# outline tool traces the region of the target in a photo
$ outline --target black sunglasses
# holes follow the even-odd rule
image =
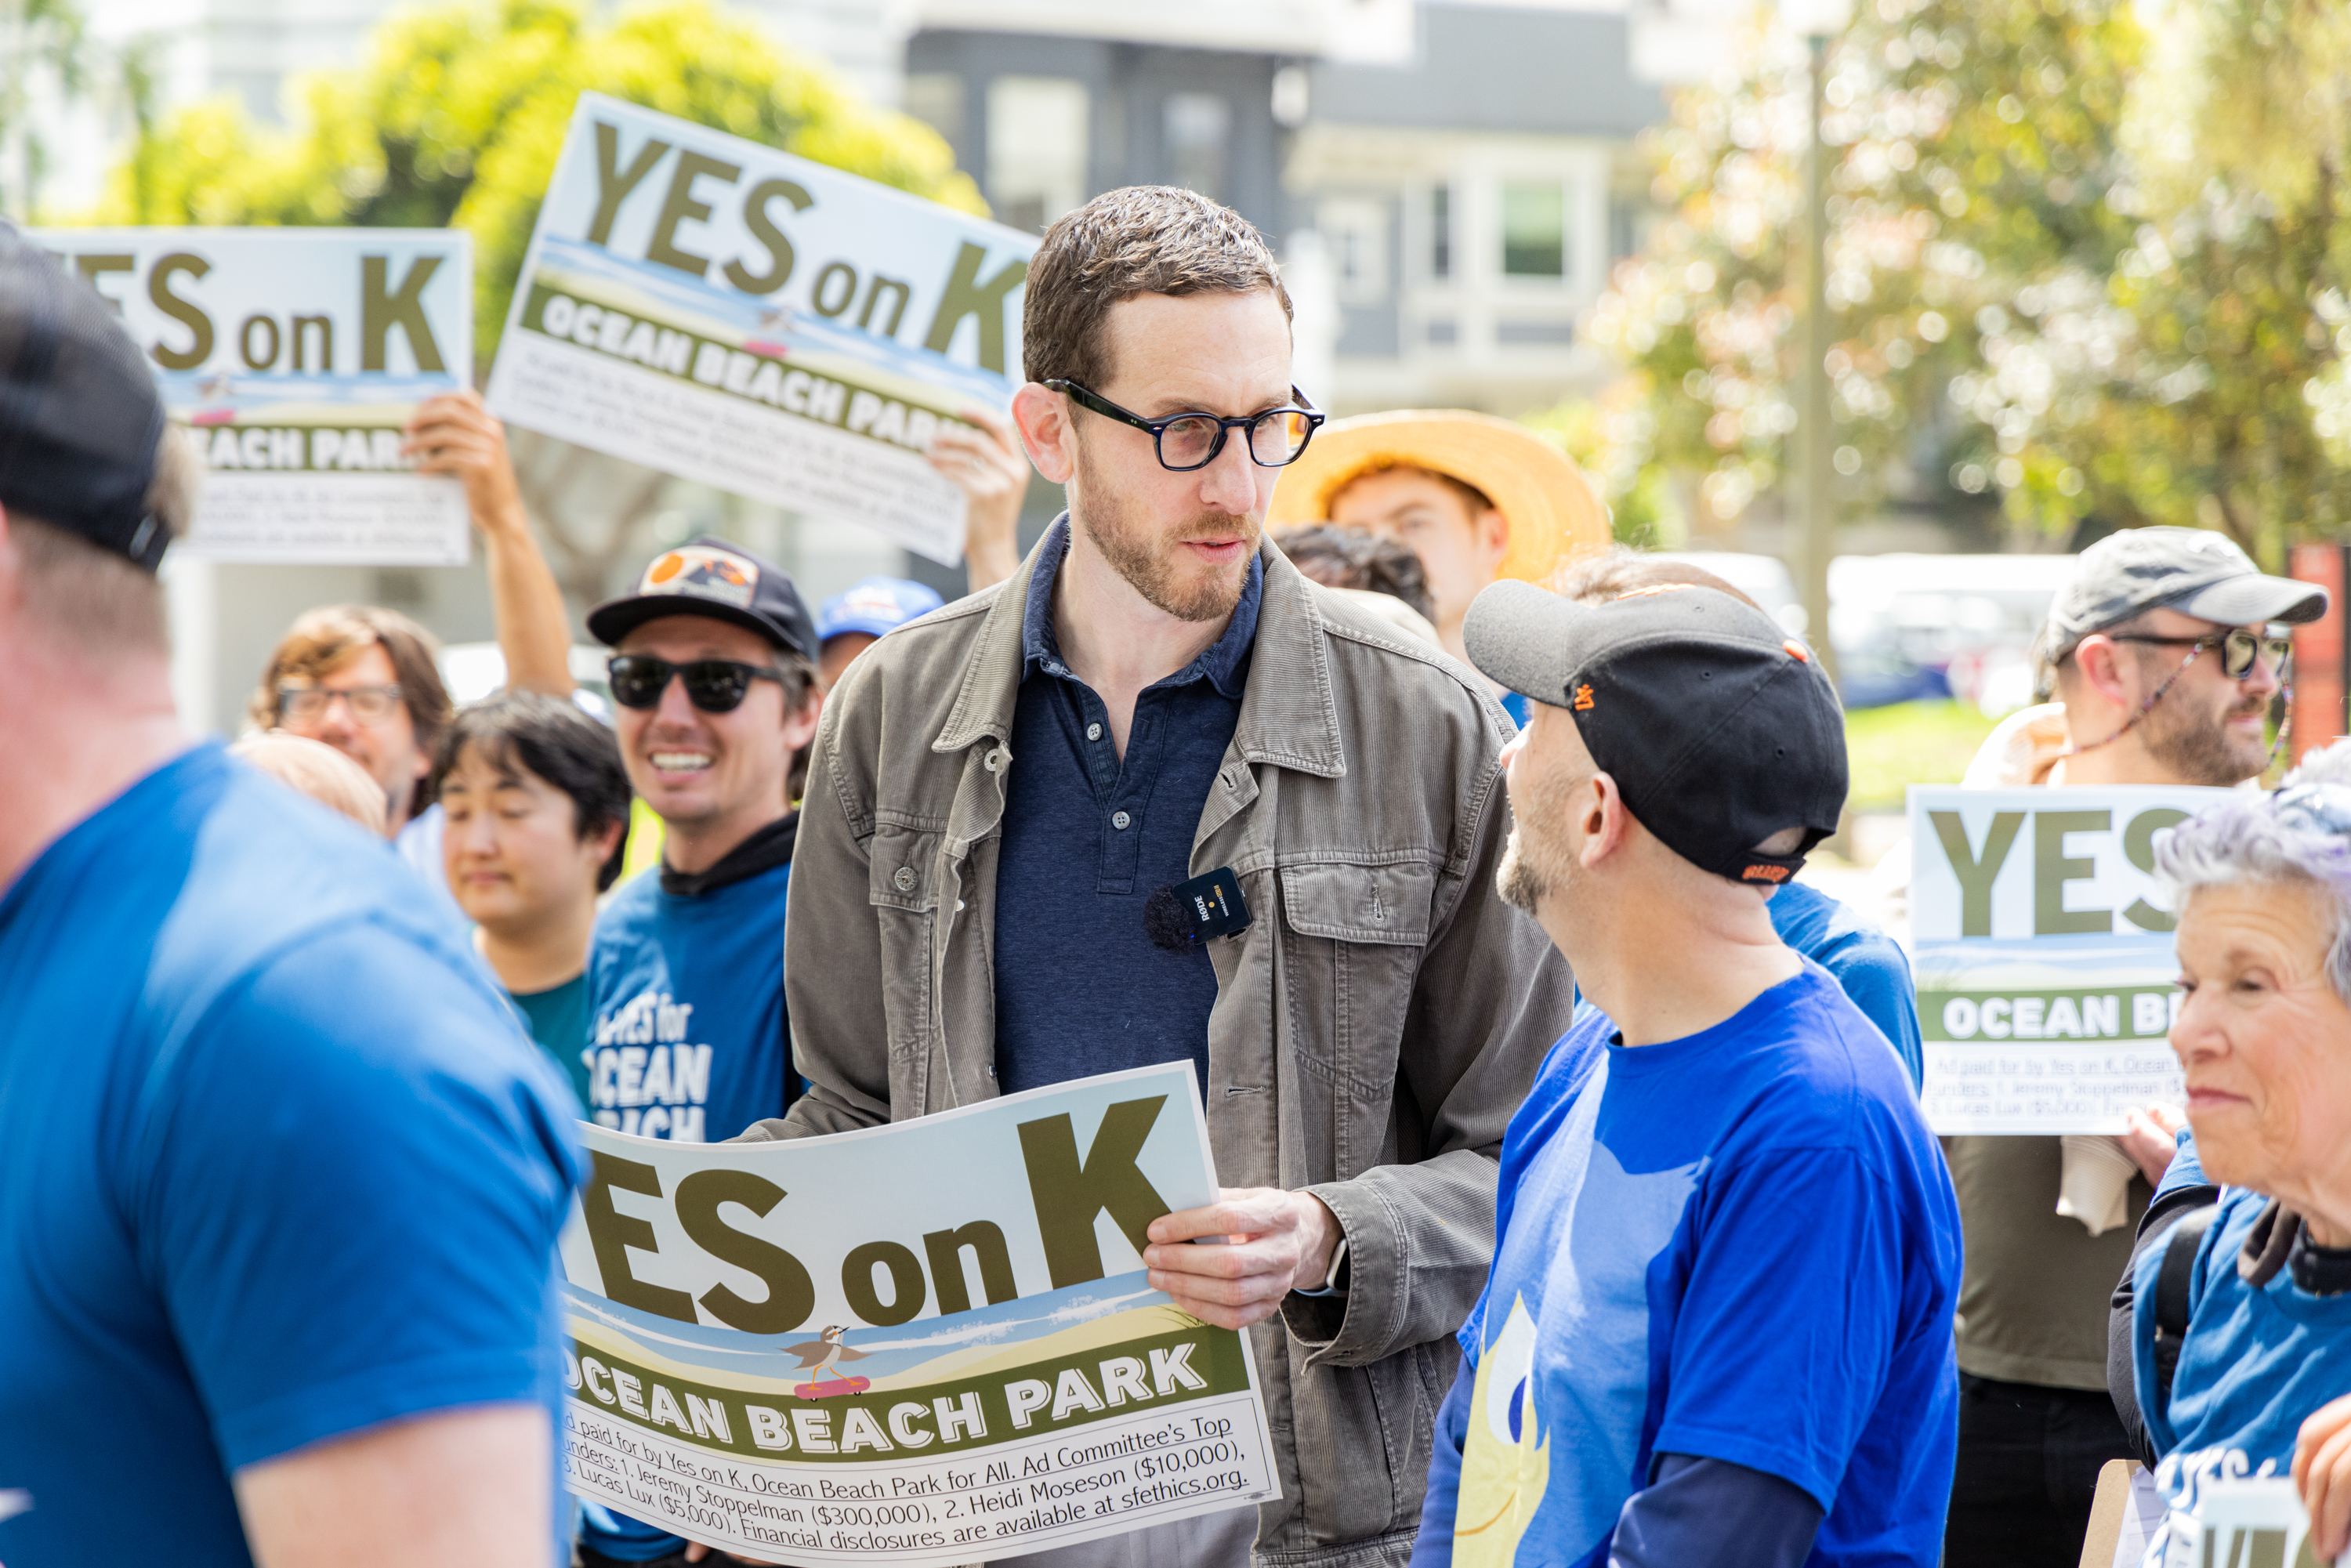
[[[2199,637],[2126,633],[2110,633],[2110,641],[2176,647],[2193,647],[2199,652],[2219,649],[2224,675],[2241,683],[2252,675],[2257,658],[2266,655],[2273,672],[2282,672],[2292,654],[2293,645],[2291,635],[2272,635],[2242,627]]]
[[[1071,380],[1050,379],[1041,383],[1084,408],[1153,434],[1159,464],[1173,472],[1192,472],[1208,465],[1220,455],[1231,429],[1246,430],[1249,454],[1257,465],[1270,467],[1285,466],[1301,455],[1313,434],[1327,420],[1294,385],[1290,391],[1296,404],[1264,411],[1249,416],[1225,417],[1205,413],[1185,413],[1155,420],[1145,419],[1111,402]]]
[[[682,678],[688,700],[698,709],[709,713],[729,713],[740,706],[755,680],[784,681],[784,674],[777,669],[726,660],[707,659],[675,664],[653,655],[621,655],[611,658],[607,667],[613,701],[635,710],[655,707],[674,677]]]

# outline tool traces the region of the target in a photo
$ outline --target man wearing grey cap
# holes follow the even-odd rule
[[[2105,1389],[2108,1299],[2131,1256],[2132,1227],[2058,1211],[2068,1161],[2095,1156],[2054,1137],[1954,1136],[1946,1145],[1965,1225],[1966,1271],[1959,1305],[1960,1445],[1946,1548],[1951,1567],[2075,1563],[2102,1463],[2133,1452]],[[1972,788],[2157,784],[2234,787],[2260,777],[2272,756],[2264,722],[2290,646],[2283,629],[2323,615],[2328,596],[2312,584],[2265,575],[2224,535],[2189,528],[2126,529],[2092,546],[2050,610],[2041,651],[2054,664],[2057,701],[2014,715],[1990,736],[1964,779]],[[2128,1182],[2127,1218],[2136,1222],[2171,1157],[2179,1113],[2164,1106],[2135,1113],[2122,1145],[2142,1174]]]

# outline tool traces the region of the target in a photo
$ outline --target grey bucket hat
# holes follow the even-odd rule
[[[2086,636],[2126,622],[2149,609],[2167,608],[2224,626],[2259,626],[2273,622],[2299,624],[2321,619],[2329,606],[2328,591],[2315,584],[2262,574],[2249,556],[2226,536],[2206,529],[2158,526],[2121,530],[2094,544],[2081,554],[2075,576],[2052,602],[2043,640],[2044,651],[2052,660],[2063,657]]]

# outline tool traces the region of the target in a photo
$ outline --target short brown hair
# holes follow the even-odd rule
[[[1565,598],[1587,604],[1606,602],[1639,590],[1667,585],[1685,585],[1716,590],[1760,610],[1751,597],[1714,573],[1685,561],[1661,559],[1621,545],[1598,555],[1581,559],[1562,567],[1553,576],[1552,590]]]
[[[28,580],[27,604],[51,628],[80,651],[101,656],[118,649],[167,653],[170,639],[165,591],[155,573],[79,533],[22,512],[8,512],[9,533]],[[149,516],[173,538],[185,535],[193,512],[201,465],[193,449],[177,428],[167,425],[158,442],[154,476],[144,501]]]
[[[1388,594],[1432,622],[1436,616],[1420,557],[1398,540],[1359,528],[1317,524],[1284,529],[1272,536],[1273,542],[1308,579],[1328,587],[1360,590]]]
[[[372,646],[382,646],[392,664],[421,755],[434,757],[452,715],[452,704],[438,672],[438,641],[420,624],[397,612],[375,606],[347,604],[315,609],[300,615],[272,653],[248,702],[247,717],[257,727],[266,730],[278,727],[278,685],[290,678],[316,683],[341,668]],[[430,792],[421,788],[411,792],[411,816],[421,814],[431,803]]]
[[[1026,279],[1023,320],[1023,369],[1030,382],[1065,378],[1096,389],[1111,378],[1102,330],[1112,305],[1141,294],[1245,293],[1270,288],[1289,319],[1292,309],[1272,254],[1258,229],[1230,209],[1186,189],[1136,185],[1106,193],[1063,216],[1050,228],[1030,262]]]

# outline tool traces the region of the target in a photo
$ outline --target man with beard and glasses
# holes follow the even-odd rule
[[[1506,582],[1482,592],[1465,619],[1466,647],[1479,670],[1531,699],[1531,723],[1504,754],[1515,826],[1500,871],[1501,896],[1529,913],[1573,965],[1593,1009],[1556,1044],[1505,1139],[1493,1276],[1461,1335],[1466,1361],[1442,1411],[1416,1565],[1521,1563],[1612,1568],[1936,1563],[1954,1438],[1951,1314],[1959,1270],[1958,1214],[1936,1145],[1892,1051],[1829,973],[1782,943],[1765,901],[1836,826],[1848,785],[1842,716],[1833,687],[1804,648],[1753,606],[1698,585],[1660,583],[1594,606]]]
[[[1056,223],[1026,277],[1023,385],[1012,407],[1031,458],[1071,502],[1013,579],[887,635],[850,667],[828,702],[812,758],[786,932],[786,985],[804,1095],[760,1135],[807,1136],[860,1128],[1099,1072],[1177,1060],[1196,1071],[1223,1190],[1217,1204],[1158,1218],[1134,1269],[1201,1320],[1250,1330],[1275,1434],[1281,1500],[1020,1560],[1024,1563],[1237,1568],[1259,1554],[1343,1567],[1404,1563],[1414,1541],[1436,1402],[1458,1355],[1451,1337],[1485,1281],[1499,1135],[1573,1003],[1567,967],[1493,890],[1505,832],[1499,759],[1507,721],[1474,674],[1303,577],[1261,535],[1270,491],[1322,419],[1292,384],[1289,302],[1262,237],[1229,210],[1182,189],[1113,191]],[[1249,924],[1223,935],[1189,927],[1174,887],[1219,871],[1238,879]]]
[[[2134,1228],[2172,1159],[2180,1111],[2158,1106],[2134,1113],[2120,1145],[2140,1173],[2125,1178],[2127,1223],[2110,1228],[2057,1211],[2069,1165],[2097,1158],[2088,1141],[2043,1136],[1952,1136],[1946,1146],[1965,1225],[1966,1261],[1958,1339],[1961,1387],[1959,1454],[1946,1544],[1950,1568],[2032,1568],[2076,1562],[2103,1463],[2135,1452],[2107,1391],[2109,1299],[2130,1260]],[[2151,527],[2110,535],[2083,553],[2075,577],[2053,600],[2041,645],[2055,668],[2057,701],[2011,716],[1989,737],[1964,778],[1968,786],[2246,785],[2264,772],[2272,755],[2264,717],[2284,675],[2285,627],[2325,613],[2326,592],[2308,583],[2262,575],[2240,548],[2216,532]]]

